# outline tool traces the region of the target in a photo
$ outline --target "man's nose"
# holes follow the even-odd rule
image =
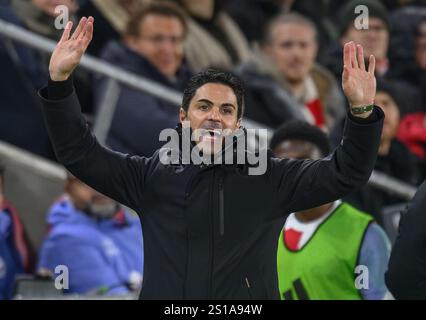
[[[221,120],[221,118],[219,108],[215,107],[214,106],[211,110],[211,111],[209,115],[209,120],[213,121],[217,121],[220,122]]]

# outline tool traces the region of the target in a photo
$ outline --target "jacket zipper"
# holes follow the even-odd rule
[[[223,181],[223,177],[220,177],[219,180],[219,230],[220,236],[223,236],[224,234],[224,194]]]
[[[212,299],[213,278],[214,256],[214,208],[213,203],[214,199],[213,196],[214,192],[213,192],[215,184],[216,178],[216,174],[214,170],[213,172],[213,176],[210,195],[210,205],[211,203],[210,210],[210,235],[211,239],[210,248],[210,263],[209,278],[208,299]]]

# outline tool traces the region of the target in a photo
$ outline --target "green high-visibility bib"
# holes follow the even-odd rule
[[[333,211],[318,227],[310,239],[303,247],[296,251],[289,250],[285,245],[282,231],[279,240],[277,258],[279,285],[281,299],[315,299],[319,300],[348,299],[363,299],[355,284],[355,280],[358,275],[355,271],[363,238],[369,224],[373,220],[371,216],[361,212],[346,203],[343,203]]]

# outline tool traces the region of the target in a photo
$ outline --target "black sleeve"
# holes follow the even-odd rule
[[[377,108],[374,108],[372,113],[366,118],[357,117],[355,116],[350,112],[348,113],[348,117],[353,121],[360,124],[365,124],[372,123],[378,120],[380,116],[380,115],[378,112]]]
[[[69,96],[73,93],[74,90],[73,85],[73,78],[71,75],[67,80],[63,81],[54,81],[49,77],[48,83],[47,92],[48,99],[53,100],[60,100],[65,98]]]
[[[399,233],[392,250],[389,262],[388,270],[385,275],[386,286],[396,299],[426,299],[426,180],[419,188],[415,196],[408,206],[407,211],[402,214],[399,226]]]
[[[112,151],[101,145],[90,131],[82,114],[80,105],[72,84],[72,79],[62,82],[55,82],[50,80],[47,88],[42,89],[39,93],[42,103],[44,120],[58,160],[74,175],[88,185],[109,197],[139,212],[141,211],[141,198],[143,193],[145,181],[145,175],[150,162],[148,158],[126,155]]]
[[[348,115],[342,139],[340,144],[330,156],[320,160],[271,159],[271,177],[273,185],[277,191],[277,201],[281,209],[281,213],[284,214],[318,206],[343,197],[365,184],[368,180],[374,167],[377,156],[384,116],[383,112],[379,107],[375,107],[371,116],[374,121],[356,118],[356,122]]]

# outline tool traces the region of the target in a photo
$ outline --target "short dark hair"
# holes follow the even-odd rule
[[[217,69],[209,68],[204,71],[198,73],[191,77],[187,84],[183,94],[182,104],[182,108],[187,112],[191,101],[194,96],[197,89],[204,85],[208,83],[218,83],[230,87],[233,91],[236,97],[238,106],[237,115],[238,119],[242,118],[244,111],[244,86],[242,80],[238,77],[232,73]]]
[[[141,22],[149,15],[156,15],[177,18],[181,22],[184,29],[184,35],[186,35],[188,27],[187,28],[186,16],[183,10],[176,4],[172,2],[168,1],[158,1],[142,6],[142,8],[134,13],[130,18],[126,26],[125,35],[135,37],[139,37],[139,31]]]
[[[328,138],[326,134],[320,129],[306,122],[298,120],[293,120],[287,122],[275,131],[270,143],[270,149],[273,150],[280,144],[285,141],[292,140],[300,140],[309,142],[315,145],[320,151],[323,157],[327,156],[331,151],[330,143]]]

